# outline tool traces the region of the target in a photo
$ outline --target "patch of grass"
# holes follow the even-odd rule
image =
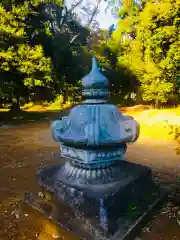
[[[175,150],[178,155],[180,155],[180,125],[168,125],[169,133],[170,136],[172,136],[173,140],[177,142],[176,143],[178,144],[178,146]]]
[[[180,107],[176,108],[168,109],[147,109],[142,111],[140,107],[139,111],[137,111],[137,108],[133,113],[132,109],[134,108],[126,108],[126,111],[122,111],[132,116],[139,122],[140,126],[140,137],[149,137],[154,139],[169,140],[173,140],[173,137],[169,134],[169,130],[167,126],[167,124],[178,125],[180,126]]]

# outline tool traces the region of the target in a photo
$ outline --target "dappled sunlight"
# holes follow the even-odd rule
[[[47,220],[44,220],[42,223],[42,228],[40,233],[38,237],[38,240],[45,240],[50,239],[48,240],[55,239],[59,239],[74,240],[78,240],[80,239],[72,235],[72,233],[65,231],[64,230],[59,228],[54,224]]]
[[[10,110],[7,108],[0,108],[0,112],[8,112]]]
[[[42,112],[46,111],[46,107],[45,107],[42,105],[32,105],[32,106],[26,109],[25,110],[25,111],[30,112],[41,112],[42,110]]]
[[[133,108],[127,108],[125,112],[125,113],[133,116],[139,123],[141,128],[140,131],[140,139],[142,139],[145,137],[162,140],[173,140],[173,137],[169,135],[169,130],[168,125],[171,124],[180,125],[180,107],[172,109],[155,109],[141,110],[141,107],[139,110],[133,111]]]
[[[65,103],[67,104],[60,105],[58,101],[58,103],[55,102],[55,103],[44,105],[33,105],[29,107],[26,109],[25,110],[25,111],[32,112],[36,112],[51,111],[58,111],[68,108],[72,106],[72,103],[70,102]]]
[[[65,101],[67,102],[63,104],[63,98],[60,94],[54,102],[45,102],[47,101],[37,104],[32,102],[26,103],[20,107],[21,109],[21,110],[29,112],[37,112],[54,111],[60,111],[67,108],[71,107],[73,104],[77,104],[75,102],[69,101]],[[11,109],[9,108],[11,107],[7,106],[3,108],[0,108],[0,112],[7,112]]]

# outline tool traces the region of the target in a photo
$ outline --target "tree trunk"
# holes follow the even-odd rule
[[[93,10],[90,18],[87,24],[88,29],[89,28],[94,19],[98,12],[99,6],[102,0],[97,0],[97,2]]]
[[[12,0],[4,0],[3,3],[4,7],[7,11],[11,11],[12,9]]]
[[[65,104],[67,102],[68,98],[68,91],[65,89],[64,88],[63,95],[63,104]]]
[[[98,12],[99,6],[102,0],[97,0],[97,2],[95,6],[94,7],[89,20],[88,19],[88,23],[86,25],[87,28],[90,28],[90,26],[96,16]],[[79,33],[75,35],[70,41],[71,45],[80,35],[80,33]],[[78,6],[81,2],[80,0],[77,5]]]
[[[10,111],[17,112],[21,111],[20,106],[20,97],[18,93],[15,93],[14,95],[15,101],[12,102],[12,105]]]
[[[128,95],[128,99],[130,102],[131,98],[131,92],[129,92]]]
[[[160,103],[158,99],[156,99],[154,105],[155,108],[158,109],[160,108]]]
[[[136,102],[137,104],[141,104],[142,103],[142,99],[141,95],[140,88],[137,88],[136,93]]]

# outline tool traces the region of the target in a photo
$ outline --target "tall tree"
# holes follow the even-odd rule
[[[20,96],[24,89],[36,85],[47,85],[51,80],[50,76],[51,68],[51,63],[50,58],[45,57],[43,50],[42,45],[30,46],[27,41],[27,35],[25,31],[25,25],[23,22],[25,20],[28,9],[27,4],[21,5],[20,6],[10,5],[12,3],[8,3],[5,9],[1,3],[0,8],[0,60],[0,68],[2,73],[1,86],[1,93],[3,89],[10,89],[9,93],[15,101],[13,102],[18,110],[19,104]],[[21,23],[18,19],[22,19]],[[6,86],[6,88],[3,87]]]
[[[1,39],[0,48],[1,46],[0,56],[1,60],[0,67],[3,72],[2,77],[4,85],[1,84],[1,92],[10,88],[9,94],[14,96],[12,97],[16,99],[16,104],[19,105],[19,100],[24,88],[32,89],[35,86],[43,86],[52,88],[56,93],[68,91],[67,86],[76,85],[83,74],[83,58],[84,52],[83,47],[86,43],[86,38],[89,32],[86,28],[82,27],[80,23],[75,20],[75,15],[71,12],[78,4],[72,6],[71,10],[67,9],[63,2],[58,0],[51,4],[47,1],[32,0],[28,2],[24,1],[12,1],[0,6],[1,21],[0,23]],[[73,37],[78,35],[78,37]]]
[[[152,1],[147,2],[144,8],[140,11],[131,13],[119,22],[118,30],[114,33],[113,40],[109,43],[112,50],[117,51],[119,64],[122,64],[126,66],[134,72],[139,80],[140,86],[140,92],[144,101],[147,102],[151,102],[157,106],[161,104],[166,103],[172,98],[176,98],[178,94],[177,87],[177,81],[179,74],[180,64],[180,59],[179,36],[180,38],[179,20],[180,4],[178,0],[169,1],[167,0],[161,0],[157,4]],[[133,34],[136,37],[130,38],[123,38],[124,34],[125,33]]]

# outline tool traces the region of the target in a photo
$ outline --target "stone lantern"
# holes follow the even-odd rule
[[[52,134],[55,141],[60,142],[61,154],[64,157],[69,159],[62,169],[59,174],[60,179],[63,176],[75,185],[99,183],[108,183],[117,179],[114,175],[116,171],[115,165],[117,164],[119,170],[119,161],[123,160],[127,148],[126,143],[135,141],[139,135],[139,124],[131,117],[120,113],[118,107],[108,103],[107,100],[109,94],[108,89],[108,79],[102,75],[97,65],[95,56],[92,60],[92,70],[82,81],[83,89],[82,93],[85,99],[83,103],[73,108],[68,116],[53,122],[52,127]]]
[[[102,74],[97,65],[95,56],[92,60],[92,70],[82,81],[84,102],[81,104],[71,109],[69,115],[52,123],[52,135],[54,140],[60,143],[61,156],[67,159],[66,163],[38,170],[38,178],[40,186],[47,192],[51,193],[51,198],[43,205],[37,199],[33,200],[32,196],[26,196],[26,201],[54,219],[59,225],[64,226],[78,236],[85,239],[95,240],[96,239],[126,239],[134,234],[140,223],[151,209],[156,206],[158,202],[163,199],[164,195],[159,187],[155,185],[152,179],[151,169],[137,164],[131,163],[125,160],[125,155],[127,148],[127,144],[136,141],[139,135],[139,124],[130,116],[122,114],[116,106],[108,103],[108,79]],[[51,206],[51,211],[47,212],[45,205]]]

